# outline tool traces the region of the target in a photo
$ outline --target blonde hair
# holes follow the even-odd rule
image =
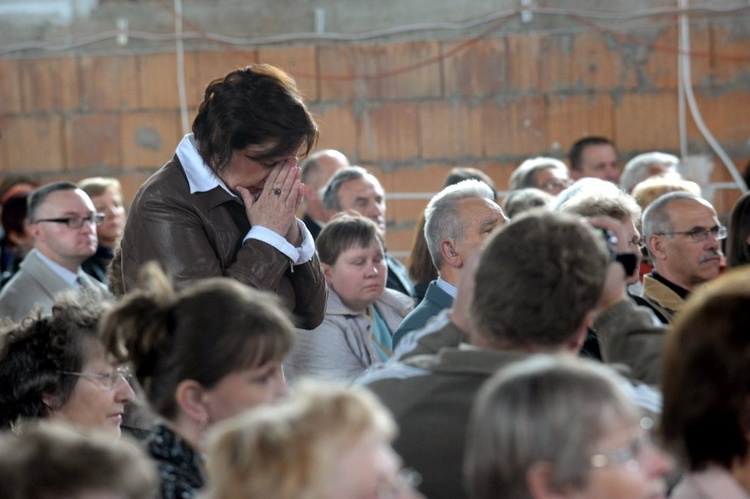
[[[92,198],[101,195],[108,189],[112,189],[120,196],[122,196],[122,190],[120,182],[116,178],[104,177],[92,177],[81,180],[78,184],[78,187],[85,192]]]
[[[390,441],[395,437],[396,427],[391,415],[371,392],[361,387],[350,387],[317,381],[308,381],[300,384],[294,397],[278,405],[261,407],[225,421],[216,426],[210,435],[207,467],[210,485],[206,499],[325,499],[331,494],[329,481],[335,468],[335,460],[342,450],[365,439]]]

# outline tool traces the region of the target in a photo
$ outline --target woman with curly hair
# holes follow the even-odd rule
[[[126,379],[130,373],[117,367],[106,353],[97,327],[102,307],[91,298],[63,295],[54,303],[50,317],[38,315],[25,318],[20,324],[8,324],[0,333],[0,429],[19,428],[25,421],[41,418],[63,421],[81,428],[100,428],[119,436],[125,406],[133,399],[134,393]]]

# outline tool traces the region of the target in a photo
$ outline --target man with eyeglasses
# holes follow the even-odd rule
[[[719,276],[722,256],[721,241],[727,236],[727,229],[720,224],[715,210],[709,202],[696,195],[683,192],[673,192],[660,197],[650,204],[643,214],[643,234],[654,268],[652,272],[644,276],[642,300],[638,300],[640,304],[649,306],[663,323],[670,324],[674,315],[681,309],[690,293],[699,286]]]
[[[38,307],[42,308],[45,315],[50,314],[55,294],[72,289],[79,289],[105,297],[109,294],[103,285],[82,271],[81,264],[97,250],[96,226],[102,222],[103,215],[95,212],[94,206],[88,195],[71,182],[56,182],[42,186],[29,196],[28,205],[29,231],[34,241],[34,248],[23,261],[20,269],[0,293],[0,318],[9,317],[17,322]]]

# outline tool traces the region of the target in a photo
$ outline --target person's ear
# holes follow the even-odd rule
[[[450,266],[456,268],[461,268],[463,265],[463,261],[456,248],[456,241],[449,238],[441,241],[439,247],[442,259],[445,262]]]
[[[547,462],[537,462],[530,467],[526,472],[526,481],[530,496],[534,499],[562,499],[566,495],[557,493],[551,488],[551,484],[553,469],[551,464]]]
[[[175,395],[176,401],[182,413],[193,421],[205,424],[208,420],[209,413],[206,403],[206,395],[204,387],[196,381],[192,380],[184,380],[178,384]]]
[[[665,244],[665,236],[655,235],[651,235],[647,241],[647,246],[649,254],[652,259],[663,259],[666,257]]]
[[[327,283],[331,281],[330,280],[332,270],[330,265],[322,262],[321,261],[320,265]]]

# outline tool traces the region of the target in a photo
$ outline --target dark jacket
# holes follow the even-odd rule
[[[188,181],[182,166],[176,156],[147,180],[139,190],[132,204],[121,243],[122,253],[122,268],[125,290],[133,289],[140,266],[151,260],[157,260],[168,270],[177,288],[182,288],[192,282],[206,277],[228,276],[252,287],[278,294],[294,316],[298,327],[308,329],[318,326],[325,316],[326,298],[325,280],[317,256],[306,263],[294,266],[287,256],[267,243],[255,239],[243,240],[250,228],[244,205],[220,187],[204,192],[190,193]]]

